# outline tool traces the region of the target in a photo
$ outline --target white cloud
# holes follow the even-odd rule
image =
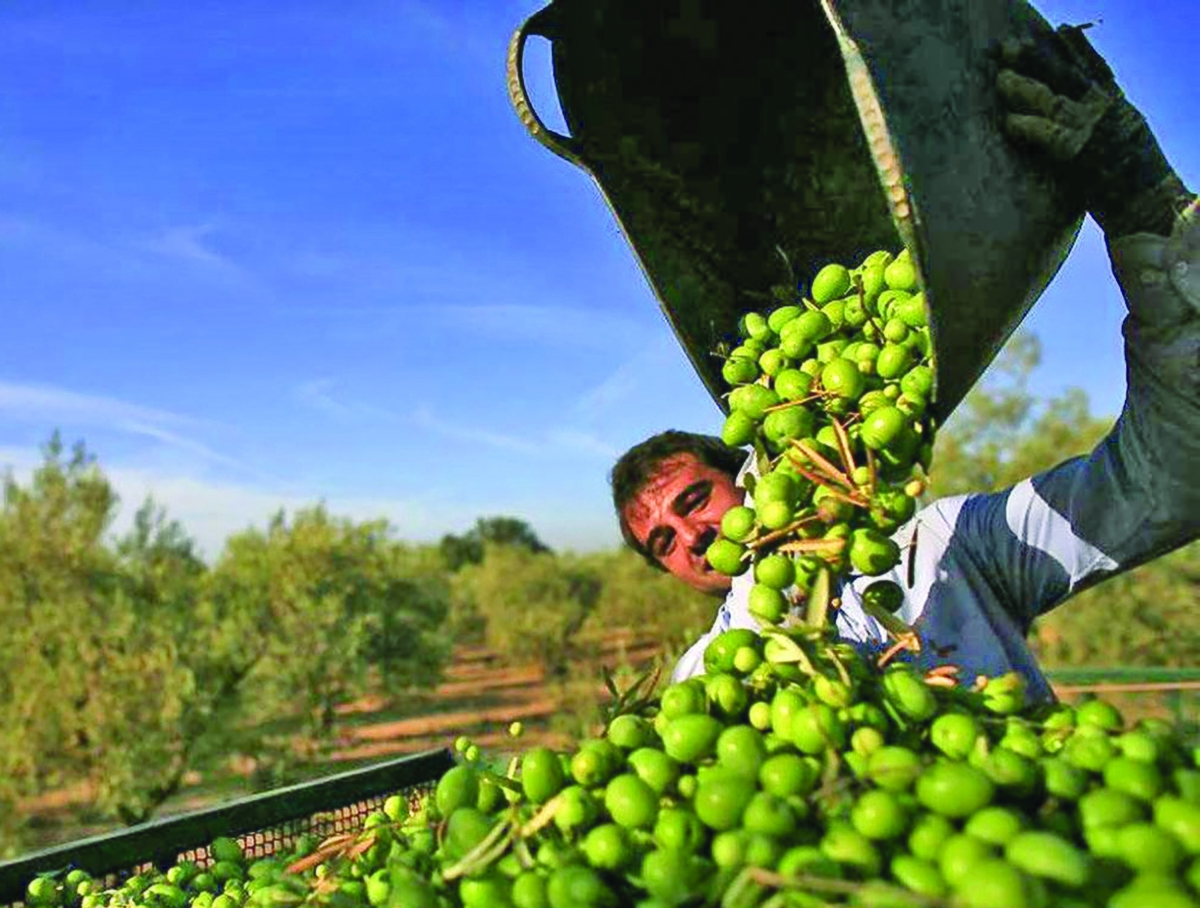
[[[0,466],[5,470],[12,470],[19,480],[24,478],[43,461],[39,451],[31,448],[5,447],[0,447]]]
[[[217,482],[184,475],[157,474],[151,471],[112,467],[104,470],[125,503],[115,528],[118,533],[126,528],[134,510],[147,496],[151,496],[196,539],[207,557],[216,557],[229,536],[253,526],[263,527],[281,507],[291,514],[300,509],[316,505],[323,497],[330,513],[360,521],[388,518],[402,538],[421,539],[437,538],[452,528],[438,529],[447,519],[426,503],[389,499],[323,496],[315,489],[312,494],[287,493],[253,485]]]
[[[578,398],[573,407],[575,413],[584,418],[594,418],[608,411],[617,404],[632,397],[638,389],[637,375],[640,370],[638,359],[634,359],[623,364]]]

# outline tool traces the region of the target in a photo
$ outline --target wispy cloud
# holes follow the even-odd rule
[[[620,452],[587,429],[571,426],[562,426],[519,436],[494,431],[481,427],[453,423],[435,415],[429,406],[418,408],[414,416],[416,425],[442,436],[468,443],[531,456],[552,457],[565,452],[613,461]]]
[[[21,255],[34,260],[44,260],[87,270],[93,278],[118,276],[123,279],[148,276],[153,271],[143,257],[129,248],[91,236],[75,228],[64,228],[31,218],[0,214],[0,238],[9,252],[19,251]]]
[[[161,285],[165,281],[173,287],[177,286],[181,269],[186,269],[188,279],[219,284],[222,288],[254,292],[256,296],[270,297],[267,290],[250,270],[219,250],[213,242],[215,229],[212,225],[168,226],[144,232],[112,231],[100,226],[55,223],[51,221],[0,213],[0,236],[8,256],[19,254],[22,261],[60,266],[66,276],[86,272],[94,288],[114,281],[126,286],[130,281],[145,287]]]
[[[218,423],[103,395],[83,393],[51,386],[0,381],[0,412],[9,420],[76,429],[85,427],[113,431],[148,439],[209,464],[225,467],[265,480],[272,480],[270,475],[239,459],[222,453],[184,431],[197,432],[222,428]]]
[[[146,406],[103,395],[76,392],[67,389],[46,385],[0,381],[0,411],[12,418],[51,421],[66,419],[83,423],[125,426],[160,424],[187,426],[212,425],[206,421],[165,410]]]
[[[419,407],[413,417],[415,424],[443,436],[474,444],[510,451],[529,454],[536,454],[542,450],[542,446],[524,437],[516,436],[450,422],[434,414],[430,406]]]
[[[547,432],[547,439],[558,448],[570,450],[614,461],[619,455],[620,451],[592,433],[586,431],[570,429],[560,429]]]
[[[524,341],[571,348],[618,349],[633,342],[644,333],[644,326],[632,319],[596,309],[563,305],[536,305],[516,303],[489,303],[476,305],[446,305],[430,309],[428,315],[448,322],[455,328],[476,332],[491,338]]]
[[[336,379],[325,377],[304,382],[295,389],[294,398],[303,405],[339,419],[356,418],[372,418],[392,421],[397,415],[386,409],[360,401],[356,401],[334,396],[333,391],[337,384]]]
[[[237,458],[227,456],[198,441],[157,426],[149,426],[139,422],[123,422],[118,427],[128,432],[152,439],[170,447],[190,453],[206,461],[239,470],[249,470],[253,473],[259,473]]]
[[[155,254],[178,260],[221,270],[234,271],[240,270],[228,257],[219,253],[209,244],[204,241],[214,233],[213,225],[205,225],[168,227],[156,234],[137,243],[140,248]]]
[[[657,372],[664,371],[674,357],[678,357],[680,353],[673,339],[668,337],[642,348],[636,355],[622,363],[602,380],[579,396],[572,408],[573,416],[585,421],[594,420],[609,412],[622,403],[633,398],[650,383]]]

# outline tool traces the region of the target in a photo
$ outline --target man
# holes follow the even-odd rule
[[[705,558],[705,550],[717,537],[722,516],[732,507],[742,503],[744,493],[733,482],[745,459],[745,452],[726,446],[720,439],[669,430],[648,440],[627,452],[613,469],[612,483],[620,527],[625,541],[655,567],[665,570],[700,592],[723,595],[730,589],[730,578],[714,571]]]
[[[923,669],[946,663],[960,665],[966,679],[1016,670],[1027,676],[1031,698],[1047,698],[1051,693],[1024,639],[1033,620],[1085,588],[1200,538],[1200,223],[1197,203],[1167,162],[1143,118],[1118,90],[1107,67],[1076,28],[1063,28],[1050,41],[1005,46],[998,90],[1007,107],[1006,133],[1054,162],[1056,175],[1076,188],[1106,237],[1115,274],[1130,311],[1124,325],[1128,393],[1122,413],[1108,436],[1087,456],[1074,458],[1000,493],[959,496],[933,502],[893,535],[904,553],[900,564],[885,577],[899,583],[907,598],[898,613],[923,639],[916,661]],[[646,441],[623,456],[612,472],[614,500],[625,540],[651,562],[699,590],[725,596],[712,629],[685,653],[673,673],[675,681],[703,672],[703,650],[714,636],[731,627],[759,628],[748,612],[749,572],[731,580],[712,571],[702,557],[727,509],[743,500],[742,479],[753,460],[711,438],[672,431]],[[887,646],[885,630],[861,608],[862,589],[878,578],[856,576],[838,591],[842,605],[834,614],[840,636],[872,651]]]

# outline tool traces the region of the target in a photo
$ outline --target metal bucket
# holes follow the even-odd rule
[[[1002,135],[994,82],[997,66],[993,50],[1001,39],[1051,27],[1023,0],[808,0],[732,3],[715,0],[555,0],[520,26],[508,50],[508,88],[517,113],[535,140],[592,175],[612,209],[680,342],[717,404],[727,411],[716,345],[731,336],[742,313],[764,308],[769,287],[788,281],[785,256],[798,275],[810,275],[830,260],[852,265],[874,249],[910,248],[928,300],[937,378],[933,411],[943,421],[977,380],[1049,282],[1071,249],[1082,219],[1081,207]],[[550,40],[556,89],[570,134],[557,134],[543,125],[526,96],[522,63],[526,40],[533,34]]]

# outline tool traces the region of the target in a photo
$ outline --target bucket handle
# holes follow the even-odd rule
[[[552,28],[548,27],[549,15],[555,8],[551,5],[530,16],[515,32],[509,44],[506,66],[509,97],[519,119],[533,138],[558,156],[590,172],[582,156],[579,143],[571,137],[558,133],[546,126],[534,109],[526,91],[523,66],[526,41],[531,35],[552,39]]]

